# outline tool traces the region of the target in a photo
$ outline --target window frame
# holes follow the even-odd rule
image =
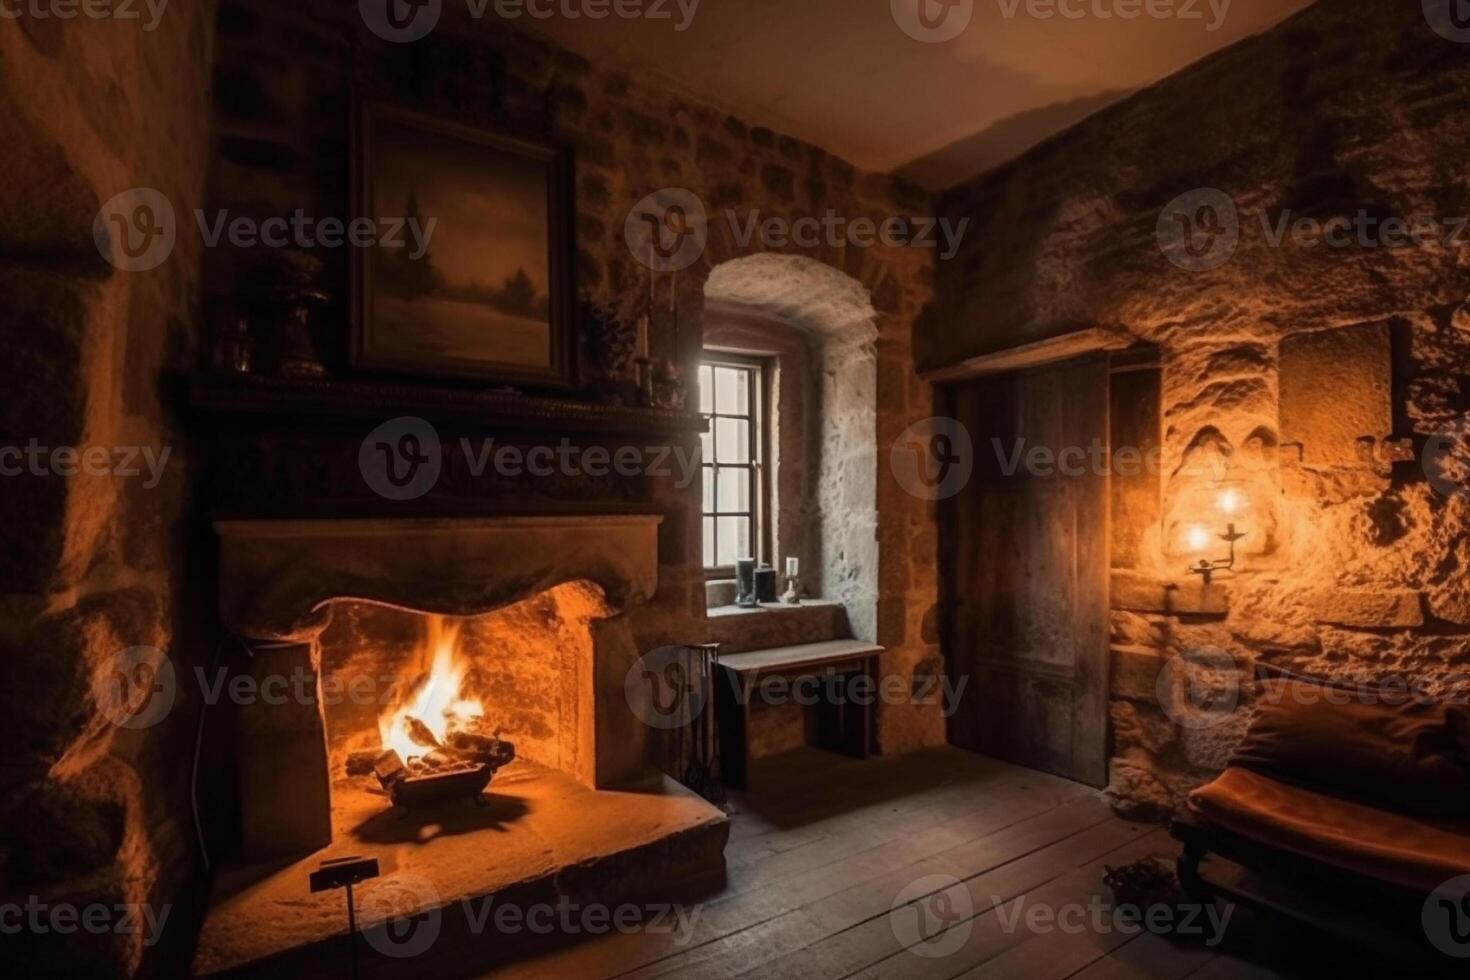
[[[699,413],[709,422],[716,459],[701,460],[700,477],[700,532],[701,562],[706,579],[725,579],[735,576],[734,565],[703,565],[707,557],[703,552],[704,522],[708,517],[715,517],[715,551],[718,555],[718,516],[749,516],[753,557],[759,562],[768,562],[773,550],[772,536],[770,468],[768,464],[772,435],[768,421],[772,416],[770,405],[776,364],[774,357],[753,352],[714,347],[702,349],[699,365],[701,377],[706,366],[736,368],[750,372],[748,399],[750,413],[749,417],[715,412]],[[715,481],[716,511],[706,512],[703,505],[703,483],[705,472],[711,469],[718,476],[717,418],[748,419],[751,462],[751,507],[749,511],[722,511],[718,509],[718,480]],[[711,407],[715,407],[713,389],[710,393]]]

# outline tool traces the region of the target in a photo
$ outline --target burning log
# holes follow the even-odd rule
[[[448,749],[461,758],[498,769],[514,760],[516,753],[514,744],[496,737],[455,730],[447,735]]]
[[[345,771],[348,776],[359,777],[373,775],[375,771],[375,766],[382,753],[377,751],[360,751],[351,753],[348,757],[345,764]]]
[[[397,752],[388,750],[378,757],[372,770],[385,789],[391,789],[394,783],[408,776],[408,771]]]
[[[427,749],[444,749],[443,745],[428,727],[418,719],[412,716],[407,716],[405,720],[405,727],[409,737],[415,744]]]

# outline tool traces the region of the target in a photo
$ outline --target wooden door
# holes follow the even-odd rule
[[[1106,784],[1107,735],[1109,531],[1108,490],[1109,373],[1105,354],[942,388],[941,402],[970,432],[974,453],[974,473],[964,489],[941,505],[941,570],[944,614],[943,641],[951,681],[967,683],[949,720],[949,740],[962,747],[1099,786]]]

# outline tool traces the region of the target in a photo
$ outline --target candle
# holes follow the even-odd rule
[[[650,315],[644,314],[637,320],[637,356],[644,359],[648,359],[650,350],[649,339]]]
[[[799,574],[799,559],[796,557],[788,557],[786,560],[786,576],[789,578],[796,578]]]

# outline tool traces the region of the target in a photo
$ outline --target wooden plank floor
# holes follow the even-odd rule
[[[1311,948],[1312,940],[1232,908],[1220,942],[1205,944],[1217,930],[1201,915],[1201,934],[1187,940],[1119,928],[1091,911],[1111,896],[1102,883],[1104,869],[1153,855],[1175,857],[1178,847],[1161,827],[1118,820],[1095,791],[1071,782],[947,747],[897,759],[860,762],[811,750],[763,761],[753,774],[751,790],[734,797],[726,888],[698,904],[698,921],[686,937],[642,932],[608,934],[487,974],[497,980],[609,980],[613,978],[998,978],[1108,980],[1123,978],[1222,980],[1324,975],[1324,968],[1354,976],[1351,959]],[[1071,910],[1066,921],[1035,929],[1026,924],[1034,909]]]

